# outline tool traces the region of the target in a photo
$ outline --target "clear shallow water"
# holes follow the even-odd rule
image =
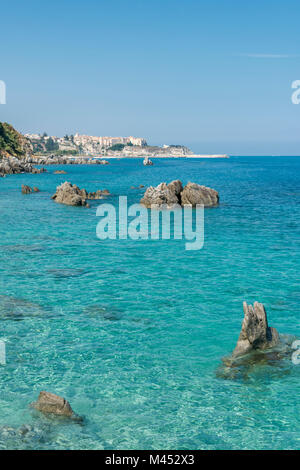
[[[293,365],[289,357],[278,363],[262,364],[229,381],[216,374],[222,357],[231,352],[235,345],[243,317],[242,302],[262,301],[266,306],[270,323],[282,333],[300,338],[299,317],[299,281],[300,157],[234,157],[228,160],[155,160],[153,167],[143,167],[142,161],[116,160],[105,166],[67,166],[68,175],[53,175],[54,167],[49,167],[49,174],[12,176],[0,179],[0,268],[0,337],[7,341],[7,365],[0,367],[0,448],[77,449],[299,449],[299,388],[300,366]],[[205,245],[201,251],[184,251],[184,241],[135,241],[129,240],[101,241],[96,238],[96,226],[99,220],[95,214],[98,203],[92,201],[90,209],[56,205],[50,198],[58,184],[67,180],[91,191],[108,188],[113,195],[106,201],[116,204],[118,195],[127,195],[129,203],[139,202],[144,190],[132,190],[131,186],[156,184],[178,178],[185,183],[190,180],[218,189],[221,197],[221,207],[205,211]],[[28,406],[43,389],[65,396],[78,414],[85,416],[85,425],[44,418],[32,412]],[[1,436],[1,426],[18,427],[27,423],[37,428],[35,436],[26,438]],[[41,193],[25,196],[20,193],[21,183],[40,187]]]

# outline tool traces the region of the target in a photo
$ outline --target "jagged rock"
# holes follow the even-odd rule
[[[166,183],[161,183],[155,187],[150,186],[146,191],[143,197],[140,202],[143,205],[148,208],[151,208],[152,205],[159,205],[157,206],[166,205],[167,207],[171,207],[179,203],[178,197],[176,195],[173,187],[169,188]]]
[[[52,197],[53,200],[58,203],[74,206],[86,206],[87,193],[85,189],[81,190],[76,186],[68,182],[64,182],[64,183],[57,187],[56,192]]]
[[[206,207],[216,206],[219,201],[219,197],[218,192],[210,188],[193,183],[189,183],[183,188],[182,184],[180,180],[175,180],[168,184],[162,183],[155,187],[148,187],[140,203],[149,208],[150,208],[152,204],[163,205],[170,207],[174,206],[174,204],[191,205],[194,207],[198,204],[202,204]]]
[[[101,199],[105,196],[109,195],[110,194],[108,190],[97,190],[96,192],[92,192],[88,193],[88,199],[92,199],[96,200],[97,199]]]
[[[168,184],[168,186],[169,190],[173,192],[177,197],[179,203],[181,200],[181,193],[183,190],[182,182],[179,180],[175,180]]]
[[[245,355],[255,350],[263,350],[271,348],[275,346],[279,343],[279,335],[276,329],[268,326],[267,316],[263,304],[256,302],[254,303],[253,307],[245,302],[243,304],[244,314],[244,318],[239,338],[236,346],[232,354],[233,359],[234,358]]]
[[[212,207],[218,205],[219,201],[219,197],[218,192],[213,189],[194,183],[189,182],[184,188],[181,194],[181,205],[192,205],[194,208],[197,204],[201,204],[205,207]]]
[[[92,192],[88,193],[85,189],[80,189],[77,185],[73,185],[69,182],[65,182],[56,188],[56,193],[51,197],[56,202],[68,205],[91,207],[87,202],[88,199],[100,199],[104,196],[110,195],[108,190],[97,190],[96,192]]]
[[[35,187],[33,187],[33,191],[35,192],[39,192],[40,191],[39,188]]]
[[[31,187],[26,185],[22,185],[22,189],[21,190],[22,194],[29,194],[33,192],[32,188]]]
[[[46,171],[44,168],[38,169],[34,167],[26,160],[21,160],[15,157],[11,157],[7,158],[3,158],[0,162],[0,173],[1,175],[10,174],[31,173],[35,174],[42,173]]]
[[[44,413],[49,414],[53,414],[62,416],[71,417],[75,415],[68,401],[61,397],[52,393],[44,391],[41,391],[37,401],[32,403],[31,406],[37,410]]]

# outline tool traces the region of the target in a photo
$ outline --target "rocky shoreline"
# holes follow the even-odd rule
[[[39,169],[34,167],[31,162],[26,159],[25,160],[21,160],[15,157],[11,157],[0,160],[0,177],[5,177],[6,175],[17,174],[27,173],[38,174],[43,173],[47,171],[44,167]]]

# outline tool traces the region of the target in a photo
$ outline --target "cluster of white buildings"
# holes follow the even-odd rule
[[[101,151],[110,147],[117,144],[121,144],[125,145],[132,144],[132,145],[142,147],[147,145],[146,139],[131,136],[129,137],[109,137],[93,136],[74,134],[74,141],[75,145],[84,149],[85,153],[101,153]]]
[[[45,144],[50,138],[59,145],[59,150],[64,151],[77,150],[79,153],[96,155],[101,153],[116,144],[130,145],[140,147],[148,146],[145,139],[131,136],[127,137],[107,137],[83,135],[77,133],[73,136],[60,137],[35,134],[25,134],[25,135],[37,149],[45,148]]]

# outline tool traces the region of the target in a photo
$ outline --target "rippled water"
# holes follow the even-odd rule
[[[233,377],[225,378],[218,371],[221,359],[234,348],[243,318],[242,301],[262,301],[266,306],[270,324],[284,334],[299,339],[299,280],[300,158],[286,157],[238,157],[227,160],[155,160],[153,167],[143,167],[141,160],[116,160],[105,166],[66,166],[67,175],[53,175],[54,167],[49,167],[49,174],[0,177],[0,245],[1,253],[0,288],[0,337],[6,341],[7,364],[0,367],[0,448],[71,449],[299,449],[299,389],[300,367],[293,364],[289,356],[279,361],[264,362]],[[112,195],[106,200],[116,205],[118,195],[127,195],[129,203],[138,202],[143,193],[143,189],[129,189],[133,186],[156,184],[179,178],[185,183],[190,180],[218,189],[221,199],[220,207],[205,210],[205,245],[201,251],[184,251],[184,241],[164,241],[100,240],[96,238],[96,208],[100,201],[91,201],[91,209],[55,204],[50,198],[59,183],[67,180],[91,191],[108,188]],[[67,397],[76,413],[85,416],[84,424],[46,418],[33,412],[27,405],[36,399],[41,389]],[[42,192],[29,195],[21,195],[21,183],[38,186]],[[17,431],[23,425],[31,425],[33,430],[24,437]],[[5,426],[16,430],[7,433]]]

